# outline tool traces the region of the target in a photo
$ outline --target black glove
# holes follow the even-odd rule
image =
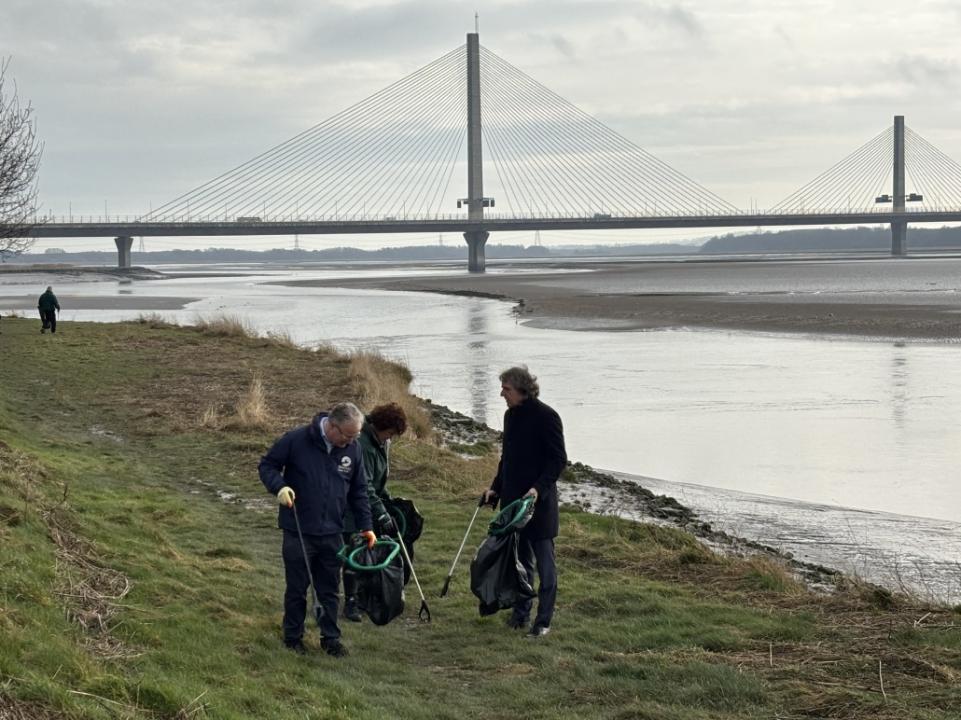
[[[396,525],[393,519],[389,514],[386,513],[377,518],[377,523],[379,534],[384,535],[393,535],[396,531]]]

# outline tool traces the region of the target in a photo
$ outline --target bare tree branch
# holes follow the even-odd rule
[[[0,60],[0,260],[25,252],[35,241],[30,232],[36,223],[37,200],[38,196],[37,175],[44,146],[36,137],[33,109],[29,103],[22,107],[16,85],[10,90],[7,75],[10,58]]]

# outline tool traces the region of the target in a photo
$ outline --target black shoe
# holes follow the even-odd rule
[[[348,620],[352,622],[362,622],[362,615],[357,603],[356,598],[352,596],[346,598],[343,611],[343,616]]]
[[[511,615],[507,620],[505,624],[508,628],[516,630],[524,629],[528,625],[528,620]]]
[[[329,655],[336,658],[342,658],[348,656],[348,649],[337,639],[322,639],[321,644],[322,649]]]
[[[296,641],[285,641],[285,647],[289,650],[299,655],[307,655],[307,650],[301,639]]]
[[[541,624],[535,624],[528,633],[528,637],[535,638],[543,637],[550,633],[550,626]]]

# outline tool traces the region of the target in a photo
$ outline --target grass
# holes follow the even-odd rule
[[[343,624],[351,656],[340,663],[320,654],[315,629],[308,632],[309,657],[297,657],[280,647],[283,581],[274,500],[264,492],[255,472],[258,458],[277,435],[340,399],[372,404],[405,393],[410,374],[382,360],[299,350],[284,342],[214,327],[178,328],[153,319],[121,324],[64,323],[56,336],[37,334],[35,321],[4,317],[0,349],[0,718],[639,718],[687,720],[746,718],[856,718],[944,720],[961,716],[961,614],[845,585],[831,595],[811,594],[774,563],[717,557],[682,532],[564,509],[558,547],[561,588],[552,636],[533,642],[505,630],[500,617],[480,619],[467,583],[470,551],[482,540],[484,522],[477,522],[447,598],[436,597],[472,513],[474,500],[494,472],[496,453],[465,457],[421,439],[402,439],[395,445],[391,492],[415,499],[428,524],[417,546],[417,571],[435,619],[429,626],[415,620],[419,600],[410,586],[406,615],[386,627]],[[228,421],[253,400],[255,422]]]

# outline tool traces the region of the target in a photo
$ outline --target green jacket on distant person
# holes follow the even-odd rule
[[[391,498],[386,488],[389,471],[389,442],[383,444],[378,440],[375,428],[370,422],[365,422],[358,440],[361,448],[364,467],[367,479],[367,489],[371,515],[376,526],[378,519],[388,512],[383,502],[389,502]],[[344,531],[350,533],[357,532],[351,513],[346,513]]]
[[[57,297],[52,291],[48,289],[39,297],[38,304],[38,311],[47,311],[60,310],[60,306]]]

